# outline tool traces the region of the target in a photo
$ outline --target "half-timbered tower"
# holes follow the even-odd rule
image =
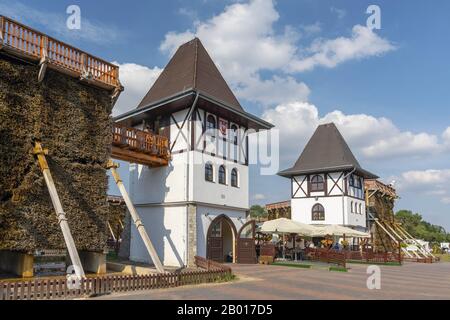
[[[346,142],[338,130],[334,123],[319,125],[293,167],[278,174],[291,179],[291,212],[293,220],[309,224],[334,224],[347,226],[362,230],[366,228],[366,215],[364,191],[364,179],[373,179],[378,177],[363,169],[354,156]]]
[[[272,128],[270,124],[244,111],[198,38],[181,45],[137,108],[116,118],[118,124],[132,127],[164,136],[170,141],[171,160],[167,166],[151,167],[140,165],[130,165],[130,193],[161,259],[165,265],[188,265],[193,263],[195,254],[219,261],[254,261],[254,251],[246,249],[251,242],[245,239],[253,237],[254,229],[252,223],[246,224],[246,214],[249,208],[248,153],[248,129],[259,130]],[[131,229],[130,256],[132,260],[148,262],[149,258],[136,230]]]

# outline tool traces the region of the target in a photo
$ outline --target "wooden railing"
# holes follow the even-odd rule
[[[140,152],[156,156],[165,159],[169,159],[169,142],[166,137],[133,128],[121,126],[117,124],[113,124],[113,146],[124,148],[128,148],[133,151]]]
[[[83,76],[95,81],[105,84],[112,87],[117,87],[120,85],[119,80],[118,67],[101,59],[88,54],[76,48],[48,36],[22,24],[4,16],[0,16],[0,48],[3,46],[23,56],[36,60],[40,60],[47,57],[50,65],[70,72],[80,77]]]
[[[203,268],[204,264],[204,259],[196,257],[196,261],[199,261],[199,267],[206,270],[201,270],[173,273],[142,275],[118,275],[90,277],[82,280],[76,289],[69,289],[67,278],[47,279],[42,279],[8,282],[10,281],[0,281],[0,300],[26,300],[49,299],[70,299],[93,296],[118,292],[145,290],[176,287],[186,285],[205,283],[227,280],[231,274],[231,268],[224,266],[212,261],[206,260],[206,268],[209,264],[209,269]]]

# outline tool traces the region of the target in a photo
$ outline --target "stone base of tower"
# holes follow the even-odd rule
[[[0,270],[9,273],[13,274],[17,276],[26,278],[34,276],[33,268],[34,262],[34,256],[30,254],[25,253],[6,250],[0,250]]]

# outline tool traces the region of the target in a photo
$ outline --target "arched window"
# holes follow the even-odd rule
[[[312,220],[315,221],[321,221],[325,220],[325,212],[324,207],[320,204],[315,204],[312,209]]]
[[[311,192],[322,191],[324,191],[324,178],[320,175],[316,175],[314,176],[313,176],[310,182],[311,190]]]
[[[210,163],[206,163],[205,166],[205,180],[208,181],[213,182],[214,180],[214,174],[213,165]]]
[[[362,204],[359,204],[359,213],[362,214]]]
[[[351,204],[350,208],[351,206],[351,213],[355,212],[354,211],[354,204],[352,200],[350,204]]]
[[[219,183],[222,184],[226,184],[226,170],[224,166],[222,164],[219,168]]]
[[[231,186],[234,187],[238,187],[238,172],[236,168],[233,168],[231,172]]]
[[[214,116],[210,114],[210,115],[207,116],[207,133],[212,136],[215,136],[216,122],[216,120]]]

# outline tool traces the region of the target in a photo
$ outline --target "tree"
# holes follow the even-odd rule
[[[438,243],[448,241],[450,238],[450,236],[442,226],[434,225],[428,222],[423,220],[421,215],[418,213],[414,213],[409,210],[399,210],[395,215],[398,221],[401,222],[403,228],[414,237],[420,239],[433,243]]]
[[[250,209],[250,217],[252,218],[259,219],[264,218],[268,216],[267,210],[263,207],[259,205],[252,205]]]

